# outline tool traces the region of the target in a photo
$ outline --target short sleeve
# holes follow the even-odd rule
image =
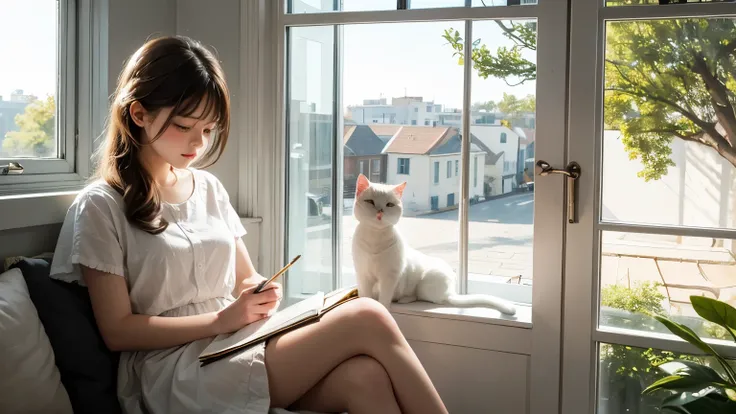
[[[216,200],[218,201],[222,217],[235,238],[239,238],[247,234],[247,232],[242,224],[239,215],[231,203],[229,195],[227,191],[220,181],[212,174],[207,172],[207,174],[212,181],[214,181],[213,186]]]
[[[78,197],[69,209],[62,228],[52,262],[51,275],[63,280],[83,282],[79,264],[108,273],[125,277],[124,255],[121,241],[115,224],[117,215],[122,215],[122,211],[115,203],[111,195],[97,192],[86,192]]]

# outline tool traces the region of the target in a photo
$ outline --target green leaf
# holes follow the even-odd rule
[[[682,407],[686,409],[686,412],[694,414],[702,412],[704,411],[693,411],[689,405],[699,400],[713,400],[710,395],[718,390],[714,387],[710,386],[697,391],[698,392],[683,392],[667,397],[662,401],[661,408],[671,408]],[[706,402],[705,405],[709,405]],[[713,414],[715,413],[711,412],[709,413]],[[701,404],[696,404],[697,406]]]
[[[701,386],[703,388],[711,384],[707,381],[703,381],[703,379],[686,375],[685,376],[675,375],[670,375],[659,380],[652,384],[644,390],[641,393],[646,394],[662,389],[681,391],[684,389],[689,389],[693,387]]]
[[[722,359],[722,357],[709,345],[701,340],[696,333],[686,326],[670,320],[662,316],[656,315],[653,317],[663,324],[674,334],[700,349],[702,351]]]
[[[726,303],[706,297],[692,295],[690,299],[694,309],[700,316],[707,320],[722,326],[730,332],[732,336],[736,339],[736,309]]]
[[[728,398],[732,401],[736,402],[736,390],[732,388],[727,388],[726,387],[725,392]]]
[[[659,368],[671,376],[688,376],[699,379],[705,382],[710,382],[724,384],[724,380],[716,371],[709,367],[690,361],[681,360],[679,361],[668,362],[659,366]]]
[[[724,369],[731,383],[732,384],[736,385],[736,373],[723,357],[719,354],[708,344],[703,341],[688,327],[655,314],[654,318],[663,324],[674,334],[697,347],[704,352],[714,356]]]

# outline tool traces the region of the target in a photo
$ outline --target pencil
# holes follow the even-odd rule
[[[296,261],[300,259],[301,255],[297,255],[294,259],[275,274],[269,279],[262,282],[257,286],[253,293],[258,293],[262,291],[262,289],[274,280],[279,276],[287,271],[289,267],[291,267]]]

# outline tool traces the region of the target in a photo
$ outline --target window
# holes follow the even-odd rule
[[[503,131],[500,135],[500,142],[503,143],[507,143],[507,134],[504,132]]]
[[[348,166],[347,159],[356,148],[343,148],[340,138],[348,125],[367,126],[362,143],[379,148],[388,165],[384,181],[388,186],[408,182],[403,195],[404,213],[397,226],[409,245],[448,264],[458,275],[458,292],[495,294],[516,301],[522,313],[501,323],[491,309],[480,317],[494,319],[487,325],[506,324],[533,332],[560,334],[560,300],[552,295],[532,294],[532,284],[542,292],[562,292],[562,253],[547,248],[540,254],[533,253],[535,230],[542,230],[542,240],[558,247],[566,224],[563,220],[564,198],[549,189],[561,186],[552,179],[538,182],[534,192],[511,195],[514,178],[503,174],[502,160],[518,159],[518,149],[501,144],[499,123],[475,124],[463,111],[470,112],[474,102],[497,104],[504,99],[524,100],[524,110],[536,104],[536,91],[541,90],[539,110],[545,132],[538,158],[565,159],[565,112],[566,84],[567,61],[566,34],[551,29],[567,26],[567,14],[557,9],[534,7],[484,7],[472,1],[473,9],[463,1],[445,15],[442,10],[363,13],[323,13],[342,4],[345,9],[350,2],[308,2],[327,9],[279,16],[278,33],[287,32],[286,44],[278,46],[287,52],[285,61],[279,60],[279,71],[286,76],[284,95],[276,94],[286,123],[285,136],[299,135],[304,128],[294,124],[301,99],[290,93],[295,89],[323,108],[331,107],[332,137],[329,143],[338,153],[332,153],[333,167]],[[301,279],[311,277],[312,288],[288,293],[294,297],[355,282],[351,243],[357,223],[351,211],[353,185],[345,181],[347,173],[334,174],[326,187],[331,197],[322,197],[324,215],[319,219],[309,218],[285,232],[287,260],[297,254],[312,255],[319,272],[293,268],[289,279],[294,285],[307,286]],[[519,48],[508,30],[524,32],[531,43],[512,54],[528,76],[504,75],[507,69],[486,75],[491,66],[471,50],[486,50],[495,57]],[[345,109],[379,97],[400,108],[393,123],[370,124],[377,116],[360,118]],[[536,383],[541,367],[559,368],[559,340],[553,339],[548,347],[534,347],[529,383]],[[411,128],[412,119],[421,124],[429,117],[414,115],[413,109],[429,106],[428,99],[447,124],[439,128]],[[311,38],[324,44],[318,50],[293,43],[295,32],[307,30],[324,30]],[[456,160],[456,182],[440,182],[440,164]],[[519,119],[508,119],[511,129],[529,127],[525,120],[536,115],[524,113]],[[540,20],[540,48],[545,59],[536,62],[537,20]],[[532,295],[538,308],[534,318],[542,317],[538,326],[530,324]],[[285,154],[290,163],[302,156],[290,144]],[[313,245],[303,241],[307,237],[331,241],[329,253],[325,244]],[[460,320],[482,310],[442,309],[458,313]],[[386,61],[392,62],[392,77],[382,76]],[[295,191],[288,190],[289,199],[307,193],[303,187]],[[465,38],[478,41],[476,49],[462,45]],[[289,170],[286,189],[298,172]],[[366,0],[363,9],[380,7]],[[558,389],[540,394],[559,396]],[[410,39],[411,48],[396,39]],[[462,208],[445,208],[449,201]],[[300,244],[291,244],[294,237],[302,237]],[[306,210],[302,203],[289,208]],[[532,275],[532,262],[540,271]],[[538,66],[540,83],[535,80]],[[434,323],[435,314],[426,318]],[[413,165],[409,176],[409,157]]]
[[[314,0],[286,0],[287,8],[287,12],[296,14],[311,13],[318,13],[338,11],[374,11],[397,10],[397,0],[345,0],[338,2],[329,2]],[[465,0],[411,0],[406,2],[410,9],[444,8],[451,7],[462,7],[469,3]],[[472,0],[470,3],[472,7],[479,7],[523,5],[536,5],[538,0]],[[655,1],[653,0],[643,0],[646,1]]]
[[[478,185],[478,157],[474,157],[473,160],[473,187],[477,187]]]
[[[368,161],[366,160],[360,160],[359,163],[359,167],[360,173],[366,176],[370,175],[369,174],[368,168]]]
[[[447,161],[447,170],[446,175],[447,173],[447,178],[451,178],[452,176],[452,161]]]
[[[597,403],[600,412],[656,412],[664,394],[653,398],[641,395],[635,382],[646,388],[660,372],[633,369],[644,368],[653,352],[673,352],[678,359],[689,350],[651,315],[665,316],[687,326],[702,338],[714,342],[731,336],[698,315],[691,305],[690,296],[703,296],[728,302],[735,284],[736,222],[736,161],[728,155],[735,147],[725,142],[736,122],[722,118],[722,108],[712,97],[719,95],[730,113],[736,105],[732,47],[724,47],[724,38],[734,38],[736,25],[728,4],[696,4],[665,6],[656,1],[607,1],[580,16],[583,20],[599,13],[599,23],[577,34],[583,38],[604,32],[604,40],[596,45],[570,44],[571,61],[577,62],[569,77],[578,80],[581,73],[596,73],[597,80],[570,82],[570,119],[591,119],[590,127],[570,124],[569,159],[581,162],[582,171],[592,171],[588,183],[575,189],[579,197],[592,201],[575,212],[579,222],[570,225],[566,245],[570,260],[565,266],[568,286],[567,315],[593,314],[593,318],[566,317],[566,324],[574,327],[565,342],[576,350],[562,370],[572,389],[596,382],[597,392],[563,408],[567,412],[585,411],[590,402]],[[590,368],[587,354],[597,349],[600,370],[583,374],[580,367]],[[734,347],[725,347],[721,353],[728,358],[735,356]],[[581,96],[597,89],[595,103]],[[677,14],[675,8],[688,8],[687,14]],[[708,135],[713,141],[692,138]],[[620,5],[641,5],[634,7],[605,7]]]
[[[459,174],[459,160],[456,160],[455,163],[455,176],[458,176]]]
[[[371,162],[371,176],[372,174],[371,180],[375,182],[380,182],[381,172],[381,160],[379,159],[372,159]]]
[[[400,174],[406,175],[410,174],[409,169],[410,163],[410,159],[408,158],[399,158],[398,161],[398,169],[397,173]]]
[[[425,126],[429,126],[430,125],[430,121],[429,120],[425,120],[424,124]]]
[[[91,74],[87,66],[79,66],[80,62],[89,62],[91,50],[81,47],[84,43],[78,43],[77,30],[80,39],[90,36],[91,25],[80,19],[80,26],[75,25],[79,10],[89,17],[89,6],[79,7],[74,0],[41,0],[34,2],[11,0],[3,2],[3,22],[0,26],[0,56],[8,57],[0,67],[0,165],[16,162],[23,166],[23,175],[0,176],[0,192],[18,192],[77,187],[83,184],[83,177],[88,173],[89,165],[75,159],[88,160],[87,137],[94,134],[86,120],[91,116],[98,120],[105,109],[92,110],[88,95],[77,97],[77,87],[75,83],[75,71],[80,70],[91,83],[99,74]],[[75,124],[79,124],[80,139],[86,144],[78,148],[75,142]],[[81,119],[76,118],[78,106],[88,108],[88,111],[80,111]],[[90,89],[88,85],[79,85],[80,88]]]
[[[417,125],[417,120],[411,120],[411,125]]]
[[[426,112],[430,113],[431,111],[432,113],[432,106],[430,105],[429,104],[426,108]]]

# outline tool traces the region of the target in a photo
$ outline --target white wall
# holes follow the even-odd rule
[[[387,156],[387,184],[399,184],[406,181],[407,185],[402,197],[405,212],[409,213],[413,212],[426,210],[429,205],[429,189],[428,178],[431,172],[428,157],[421,155],[397,154],[389,153]],[[398,158],[408,158],[410,163],[410,175],[398,174]]]
[[[404,211],[408,214],[431,211],[430,197],[438,196],[438,207],[442,209],[447,207],[447,196],[450,192],[455,194],[455,205],[459,205],[460,197],[460,174],[455,175],[455,161],[461,159],[459,154],[436,156],[400,154],[388,153],[387,180],[389,184],[397,184],[406,181],[407,185],[403,197]],[[485,166],[485,153],[472,153],[470,160],[470,197],[483,196],[483,181]],[[410,162],[410,175],[398,174],[398,158],[408,158]],[[434,183],[434,162],[440,162],[439,184]],[[477,163],[478,175],[477,185],[474,186],[473,178],[474,158],[478,159]],[[447,177],[447,161],[451,161],[451,177]]]
[[[672,159],[677,166],[669,168],[668,172],[662,179],[648,182],[636,175],[643,168],[639,160],[630,160],[617,131],[606,131],[604,138],[603,169],[603,218],[607,220],[619,220],[632,222],[705,227],[732,228],[734,214],[732,202],[734,195],[730,185],[735,177],[734,168],[713,150],[697,143],[688,143],[676,138],[672,142]]]
[[[505,161],[512,163],[503,172],[504,175],[512,174],[516,173],[516,168],[511,166],[517,162],[519,147],[519,136],[512,130],[504,126],[498,125],[471,125],[471,133],[477,137],[482,142],[495,153],[497,154],[503,151],[505,156]],[[501,143],[501,133],[506,133],[507,138],[506,143]]]

